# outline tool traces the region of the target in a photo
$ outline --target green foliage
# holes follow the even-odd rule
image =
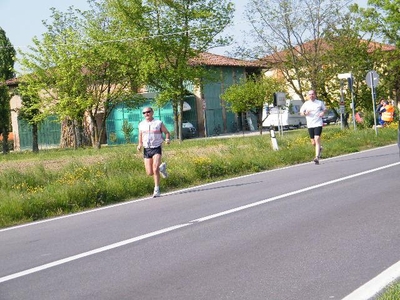
[[[9,106],[10,96],[5,81],[9,79],[13,78],[14,74],[13,67],[14,69],[15,50],[10,41],[7,37],[5,32],[0,26],[0,134],[3,138],[2,145],[3,153],[7,153],[9,151],[8,146],[8,135],[10,131],[11,127],[10,120],[10,104]]]
[[[39,84],[34,84],[35,80],[35,76],[32,74],[27,74],[19,79],[18,89],[16,89],[15,94],[19,94],[21,98],[21,102],[22,106],[18,110],[18,118],[25,120],[32,128],[32,137],[33,135],[32,144],[32,148],[34,152],[39,152],[38,137],[38,127],[47,115],[43,113],[43,109],[41,108],[42,102],[40,98],[40,90],[38,90]],[[31,78],[28,81],[27,78]]]
[[[104,147],[100,153],[94,149],[62,150],[63,149],[44,150],[36,155],[30,152],[11,153],[6,156],[0,156],[0,163],[3,167],[0,171],[0,227],[4,227],[101,206],[136,198],[147,196],[153,191],[153,177],[145,175],[142,153],[136,152],[132,145]],[[272,151],[269,135],[214,139],[192,139],[183,144],[173,143],[163,149],[168,167],[169,177],[161,183],[162,192],[170,191],[220,179],[257,172],[309,161],[313,154],[306,129],[286,132],[283,136],[277,137],[280,151]],[[397,128],[381,128],[377,137],[373,130],[341,130],[337,125],[324,129],[324,158],[392,143],[397,140]]]
[[[42,109],[57,116],[62,120],[67,119],[76,122],[70,122],[79,128],[83,126],[85,118],[89,118],[92,125],[88,127],[92,144],[96,148],[100,148],[100,138],[105,129],[105,121],[114,107],[120,103],[129,101],[129,107],[136,107],[143,102],[143,98],[135,97],[138,87],[143,85],[143,76],[138,69],[141,62],[145,59],[140,47],[127,40],[126,32],[120,28],[120,21],[110,18],[104,4],[91,1],[91,9],[84,13],[71,7],[65,14],[53,9],[50,22],[44,22],[48,32],[43,34],[42,39],[33,39],[34,45],[28,52],[22,54],[21,64],[25,72],[32,75],[24,77],[27,86],[40,92]]]
[[[353,80],[353,93],[356,111],[365,111],[372,110],[371,92],[369,88],[366,88],[365,79],[368,70],[377,69],[383,67],[380,61],[381,53],[377,47],[373,53],[370,52],[371,39],[365,39],[360,28],[360,19],[356,18],[354,14],[347,13],[342,16],[340,20],[325,32],[324,40],[327,46],[327,51],[323,54],[322,59],[324,63],[324,68],[320,71],[325,80],[324,86],[320,88],[325,91],[323,99],[329,107],[339,109],[340,89],[342,83],[343,86],[343,99],[347,104],[352,102],[350,87],[347,80],[338,80],[337,75],[343,73],[351,73]],[[351,112],[349,105],[345,105],[347,112]]]
[[[132,124],[127,121],[129,120],[124,120],[123,122],[122,129],[126,143],[129,144],[130,142],[132,133],[134,129]]]
[[[293,94],[304,100],[305,91],[309,89],[315,89],[321,100],[325,101],[329,108],[339,108],[340,92],[340,81],[336,76],[341,73],[352,73],[354,81],[354,98],[356,111],[372,110],[371,92],[365,83],[365,76],[369,70],[377,70],[381,76],[377,92],[378,97],[397,99],[395,95],[400,89],[400,81],[399,77],[400,63],[398,51],[381,51],[379,43],[369,43],[380,33],[389,34],[393,37],[392,42],[400,40],[397,36],[399,31],[397,26],[399,22],[397,6],[380,0],[370,1],[375,7],[368,11],[370,19],[360,13],[354,6],[346,7],[347,3],[343,1],[336,1],[324,0],[317,3],[312,0],[297,2],[283,0],[275,1],[258,0],[250,2],[246,9],[246,15],[254,30],[255,39],[251,44],[256,46],[251,52],[270,65],[272,69],[285,79]],[[344,86],[346,104],[351,103],[351,94],[346,82]],[[390,12],[386,18],[382,11],[381,7]],[[349,104],[345,109],[350,112]]]
[[[228,103],[230,110],[236,113],[243,113],[249,111],[253,111],[257,116],[257,122],[260,129],[262,125],[262,112],[265,104],[271,104],[273,100],[273,94],[276,92],[285,92],[287,87],[283,81],[272,77],[258,76],[251,76],[241,80],[241,82],[228,87],[224,93],[220,97]]]
[[[367,112],[363,114],[363,122],[358,125],[359,127],[364,128],[371,128],[375,125],[374,118],[375,117],[373,111],[367,111]],[[376,123],[378,126],[378,121],[376,118]],[[379,117],[377,116],[376,116],[377,118]]]
[[[16,53],[14,48],[10,41],[6,35],[5,31],[0,27],[0,82],[2,83],[6,80],[13,78],[14,74],[14,69],[13,71],[14,65],[15,55]]]
[[[197,58],[199,54],[213,47],[227,45],[228,39],[219,37],[225,28],[232,22],[233,4],[226,0],[188,0],[169,1],[107,0],[108,5],[113,15],[120,20],[127,31],[135,34],[135,38],[142,37],[143,48],[148,50],[145,55],[147,63],[146,68],[149,84],[156,88],[159,92],[157,100],[159,106],[163,106],[167,102],[171,101],[173,107],[175,126],[174,130],[177,134],[177,138],[182,139],[182,122],[180,113],[183,109],[183,101],[188,92],[187,83],[194,83],[206,76],[206,72],[200,65],[193,63],[193,59]]]
[[[39,95],[40,91],[37,84],[30,84],[34,79],[26,79],[29,77],[33,77],[31,73],[20,78],[20,82],[17,89],[15,93],[20,95],[22,102],[22,106],[19,110],[19,115],[18,113],[19,118],[24,119],[29,125],[38,124],[44,119],[46,115],[41,111],[41,100]]]
[[[281,0],[272,2],[267,0],[256,0],[250,2],[246,9],[246,15],[248,22],[252,25],[256,46],[253,52],[262,58],[267,56],[266,62],[271,63],[274,69],[279,70],[279,75],[283,76],[289,86],[300,99],[304,100],[305,90],[314,89],[319,93],[326,82],[322,72],[325,62],[320,58],[326,49],[323,39],[326,31],[340,21],[340,17],[345,9],[343,1],[332,1],[328,0],[316,1],[312,0],[296,1]]]
[[[276,92],[285,92],[286,87],[283,81],[271,77],[257,76],[252,76],[241,80],[241,82],[228,87],[225,92],[221,96],[221,98],[230,104],[229,109],[236,113],[241,113],[249,111],[256,111],[263,107],[266,103],[271,104],[273,100],[273,94]]]
[[[357,5],[353,5],[353,11],[357,11],[364,17],[364,21],[363,26],[366,31],[379,32],[383,34],[385,39],[390,43],[400,43],[400,34],[399,30],[400,26],[400,12],[398,9],[398,1],[369,0],[367,8],[362,8]]]
[[[8,152],[7,141],[8,137],[8,133],[9,133],[11,128],[10,115],[11,114],[10,107],[10,97],[8,91],[8,89],[6,85],[0,82],[0,135],[2,135],[3,139],[2,145],[3,149],[3,153],[7,153]]]
[[[109,132],[108,135],[109,135],[109,139],[112,143],[116,143],[118,139],[116,133],[114,132]]]
[[[378,97],[381,97],[398,99],[398,95],[400,88],[400,76],[399,78],[400,63],[399,57],[400,51],[400,12],[398,8],[400,2],[396,1],[369,0],[367,8],[362,8],[355,4],[352,7],[352,11],[358,14],[362,20],[361,24],[363,31],[371,33],[390,45],[396,45],[389,51],[385,50],[380,52],[382,63],[382,67],[377,71],[381,75],[380,79],[379,88],[381,92]]]
[[[396,300],[400,299],[400,282],[394,282],[389,286],[383,294],[377,296],[379,297],[375,298],[378,300]]]

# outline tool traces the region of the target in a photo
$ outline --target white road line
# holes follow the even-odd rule
[[[368,282],[354,291],[350,294],[341,300],[366,300],[370,299],[375,296],[386,287],[400,277],[400,261],[390,267]]]
[[[106,251],[127,245],[142,240],[155,236],[184,227],[189,225],[191,225],[187,223],[185,224],[173,226],[163,229],[146,234],[109,245],[102,247],[86,252],[59,260],[46,264],[23,271],[6,276],[0,278],[0,283],[15,279],[20,277],[44,270],[50,268],[60,265],[89,256]]]
[[[115,207],[128,205],[130,204],[155,199],[152,197],[147,197],[145,198],[132,200],[119,203],[102,207],[75,213],[52,218],[33,222],[28,223],[11,227],[0,229],[0,233],[6,231],[8,231],[37,225],[39,224],[51,222],[63,219],[76,217],[82,215],[93,213],[98,211],[107,210]],[[226,182],[243,178],[260,175],[261,174],[275,172],[291,168],[299,167],[304,165],[311,164],[309,162],[299,164],[266,171],[245,175],[218,181],[218,183]],[[381,147],[370,149],[359,152],[355,152],[325,159],[324,161],[336,159],[342,157],[353,156],[361,153],[370,152],[385,148],[391,147],[394,145],[389,145]],[[193,187],[191,187],[184,189],[163,194],[165,196],[192,190],[213,185],[217,182],[213,182]]]
[[[169,232],[198,223],[203,222],[240,211],[270,202],[291,196],[332,184],[368,174],[399,165],[400,165],[400,161],[392,164],[362,172],[323,183],[273,197],[225,211],[193,220],[186,223],[173,226],[136,237],[102,247],[86,252],[72,256],[33,268],[6,276],[0,278],[0,283],[15,279],[24,276],[73,261],[82,258],[103,252],[130,244],[142,240]]]

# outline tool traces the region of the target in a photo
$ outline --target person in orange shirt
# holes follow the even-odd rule
[[[383,105],[383,109],[381,111],[381,118],[384,124],[383,124],[384,126],[390,123],[394,120],[394,107],[388,102],[390,101],[385,100]]]

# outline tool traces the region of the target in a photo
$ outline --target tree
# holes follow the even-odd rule
[[[353,84],[356,106],[358,110],[371,109],[370,92],[365,84],[365,77],[368,71],[375,68],[381,69],[383,65],[382,54],[380,50],[380,44],[372,42],[374,31],[366,31],[361,25],[363,21],[362,16],[354,12],[344,1],[330,0],[315,1],[311,0],[302,1],[282,0],[275,3],[265,0],[256,0],[250,2],[246,10],[247,16],[254,29],[253,33],[257,42],[256,53],[265,61],[270,64],[271,68],[284,77],[290,89],[291,94],[296,94],[305,101],[305,91],[311,89],[316,90],[320,98],[331,108],[338,108],[340,97],[340,81],[337,77],[338,74],[351,72],[354,80]],[[350,89],[345,95],[349,99],[345,103],[350,103]],[[347,104],[345,117],[351,109]]]
[[[321,77],[326,79],[322,92],[326,105],[332,108],[339,108],[340,91],[339,88],[341,83],[338,78],[338,74],[345,73],[351,73],[353,81],[351,82],[355,103],[355,110],[362,111],[372,110],[371,92],[365,83],[365,77],[369,70],[382,69],[382,53],[380,49],[382,45],[371,40],[373,36],[370,31],[368,34],[362,30],[361,25],[362,19],[352,13],[348,12],[342,16],[340,23],[334,25],[324,33],[324,41],[326,45],[326,49],[320,58],[324,66],[321,71]],[[346,93],[344,95],[346,104],[351,103],[351,94],[349,82],[345,79],[344,84]],[[350,105],[345,105],[348,114],[351,110]],[[348,119],[344,118],[345,124]]]
[[[16,93],[20,96],[22,101],[22,105],[18,112],[18,117],[26,121],[32,128],[32,151],[35,153],[39,152],[38,130],[39,124],[44,120],[45,116],[41,111],[41,107],[40,90],[37,88],[41,85],[31,84],[27,84],[26,82],[31,82],[35,79],[28,80],[21,78]],[[28,74],[23,78],[34,76],[33,74]]]
[[[8,146],[8,135],[10,131],[10,98],[7,85],[5,81],[14,77],[14,72],[13,72],[15,56],[16,52],[10,41],[7,37],[5,32],[0,26],[0,133],[3,138],[3,155],[9,151]]]
[[[136,96],[137,88],[142,85],[142,77],[134,67],[142,61],[141,51],[131,43],[124,42],[125,32],[121,27],[118,20],[110,18],[103,3],[97,3],[91,0],[91,10],[83,12],[70,7],[67,13],[62,13],[52,8],[52,24],[44,23],[48,31],[42,36],[42,40],[34,39],[34,46],[29,53],[23,53],[23,59],[21,63],[27,73],[33,73],[34,77],[26,77],[33,80],[27,83],[39,85],[42,89],[40,94],[46,114],[55,114],[62,120],[68,120],[72,125],[73,132],[74,146],[78,147],[85,136],[84,129],[88,132],[91,143],[95,148],[100,149],[101,145],[101,137],[105,129],[107,118],[114,107],[121,103],[135,107],[144,100]]]
[[[131,108],[135,108],[144,103],[145,99],[136,93],[144,86],[147,79],[147,73],[146,69],[148,49],[141,39],[133,39],[129,32],[120,20],[111,16],[106,2],[99,4],[95,4],[96,10],[85,13],[86,26],[88,42],[86,44],[88,51],[84,55],[85,59],[84,62],[87,73],[85,78],[91,78],[88,82],[89,89],[86,90],[92,100],[92,106],[87,111],[92,122],[99,130],[92,132],[92,140],[99,142],[101,136],[105,128],[106,120],[113,109],[119,104],[123,104]],[[102,113],[101,124],[98,124],[96,117],[98,113]]]
[[[319,91],[324,90],[325,79],[322,75],[324,64],[322,57],[325,50],[324,36],[327,30],[340,21],[340,17],[345,8],[344,1],[330,0],[323,0],[319,1],[309,0],[300,1],[286,0],[273,1],[265,0],[250,1],[246,9],[246,17],[251,25],[256,45],[255,53],[260,58],[266,57],[269,63],[282,74],[294,93],[304,100],[305,91],[312,89]]]
[[[231,86],[221,95],[222,99],[229,103],[230,110],[236,113],[242,113],[250,111],[257,115],[257,121],[260,134],[262,133],[262,112],[266,103],[271,104],[273,100],[273,94],[276,92],[283,92],[286,90],[285,83],[281,80],[276,79],[272,77],[256,76],[252,76],[244,79],[239,83]]]
[[[191,65],[190,61],[195,58],[201,53],[213,47],[225,45],[229,40],[221,37],[222,31],[231,23],[233,11],[233,4],[226,0],[179,0],[175,1],[161,0],[144,1],[140,0],[107,0],[113,12],[119,16],[126,28],[131,28],[132,32],[139,33],[149,51],[146,57],[148,64],[149,83],[159,91],[157,100],[160,106],[171,100],[175,119],[175,133],[182,141],[182,116],[184,97],[188,94],[187,83],[199,83],[202,78],[207,77],[204,69],[198,65]]]
[[[9,152],[8,141],[8,136],[10,129],[10,108],[9,101],[10,99],[7,84],[6,86],[5,81],[3,81],[0,85],[0,133],[2,137],[2,153],[5,154]]]
[[[373,0],[368,0],[368,8],[362,8],[357,5],[353,5],[352,9],[364,17],[363,29],[366,31],[372,31],[377,32],[378,36],[385,42],[396,47],[384,53],[385,59],[384,67],[380,70],[383,74],[384,81],[382,82],[391,96],[394,96],[397,106],[400,100],[400,77],[399,73],[400,67],[400,12],[398,8],[400,4],[398,0],[393,1]]]
[[[21,67],[25,74],[21,77],[23,92],[25,87],[30,91],[22,94],[23,98],[28,99],[36,99],[36,97],[32,97],[34,91],[40,94],[40,98],[42,110],[41,113],[45,116],[54,114],[57,115],[60,121],[69,120],[73,124],[72,131],[76,133],[76,128],[83,128],[76,123],[82,124],[85,110],[87,107],[86,87],[84,83],[83,61],[81,59],[81,55],[83,46],[82,41],[84,34],[80,25],[81,20],[76,15],[77,12],[70,8],[68,12],[64,14],[53,9],[51,17],[53,21],[52,25],[45,22],[43,22],[48,31],[42,35],[42,39],[34,38],[33,40],[34,46],[30,47],[29,52],[22,52]],[[68,132],[68,128],[63,126],[62,133],[64,144],[61,140],[61,146],[68,146],[67,140],[65,132]],[[79,134],[75,133],[73,137],[75,149],[80,145],[80,141]],[[28,102],[24,104],[32,104]],[[30,109],[26,107],[23,109]]]

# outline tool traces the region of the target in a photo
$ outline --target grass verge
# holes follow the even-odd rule
[[[150,195],[153,189],[153,178],[145,175],[142,154],[137,152],[135,145],[122,145],[124,146],[103,147],[100,151],[92,149],[73,150],[69,149],[44,150],[37,154],[30,152],[19,152],[0,156],[0,228],[66,214]],[[162,192],[170,191],[217,180],[281,167],[311,161],[314,155],[306,129],[286,132],[277,138],[280,150],[273,152],[269,135],[244,136],[232,138],[214,138],[186,140],[182,143],[175,142],[163,148],[164,158],[168,166],[169,177],[161,183]],[[324,158],[386,145],[397,142],[397,127],[380,128],[378,136],[372,129],[360,130],[342,130],[336,126],[327,126],[323,131]]]
[[[378,296],[377,300],[399,300],[400,298],[400,282],[399,282],[391,284],[387,289],[386,289],[382,295]]]

